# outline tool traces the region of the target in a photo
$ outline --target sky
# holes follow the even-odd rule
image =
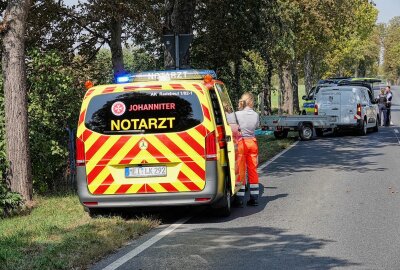
[[[400,16],[400,0],[373,0],[375,3],[379,11],[378,22],[383,23],[388,23],[393,17]]]
[[[388,23],[392,18],[396,16],[400,16],[400,0],[372,0],[376,3],[376,7],[377,7],[379,11],[378,22],[381,23]],[[70,5],[77,4],[78,0],[64,0],[67,5]]]

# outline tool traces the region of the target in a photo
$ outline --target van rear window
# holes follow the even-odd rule
[[[93,97],[89,103],[85,119],[85,124],[87,128],[93,131],[104,134],[147,134],[177,132],[184,131],[199,125],[203,120],[203,114],[201,106],[197,96],[193,91],[168,91],[152,90],[150,91],[138,91],[126,93],[114,93],[101,95]]]

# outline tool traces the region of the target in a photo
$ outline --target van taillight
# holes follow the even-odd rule
[[[361,117],[361,104],[357,104],[357,115]]]
[[[318,110],[318,106],[316,103],[314,106],[314,115],[318,115],[319,111]]]
[[[84,143],[81,139],[77,138],[76,141],[76,165],[79,166],[84,166],[85,164],[85,152]]]
[[[217,144],[215,131],[210,133],[209,133],[206,138],[206,160],[216,160],[217,158]]]

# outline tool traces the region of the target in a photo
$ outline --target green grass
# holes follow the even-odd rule
[[[298,93],[299,99],[299,103],[300,109],[302,106],[304,101],[302,100],[302,96],[305,95],[305,85],[299,85],[299,89]],[[272,108],[278,108],[278,93],[277,91],[273,92],[273,93],[271,97]]]
[[[70,195],[62,197],[39,198],[37,204],[30,215],[0,220],[0,269],[86,269],[89,264],[121,246],[131,239],[138,237],[158,225],[158,221],[148,218],[125,220],[120,217],[115,217],[91,219],[79,203],[77,196]]]
[[[286,139],[278,140],[273,137],[275,136],[258,136],[257,139],[259,150],[259,164],[262,164],[270,159],[283,150],[289,147],[295,141],[295,137],[289,137]]]

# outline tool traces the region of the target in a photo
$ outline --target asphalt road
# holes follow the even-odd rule
[[[400,269],[400,134],[395,133],[400,127],[396,126],[381,128],[379,133],[371,133],[364,137],[345,135],[334,137],[328,137],[307,142],[301,142],[272,163],[262,171],[260,182],[264,188],[260,206],[233,210],[231,217],[223,219],[210,216],[200,210],[180,211],[165,219],[166,224],[135,241],[115,254],[94,265],[92,269],[103,269],[123,256],[149,247],[116,269]],[[176,220],[187,216],[194,216],[157,242],[142,244],[156,236]],[[394,103],[392,117],[394,124],[400,124],[400,105],[400,91],[397,87],[394,91]]]

